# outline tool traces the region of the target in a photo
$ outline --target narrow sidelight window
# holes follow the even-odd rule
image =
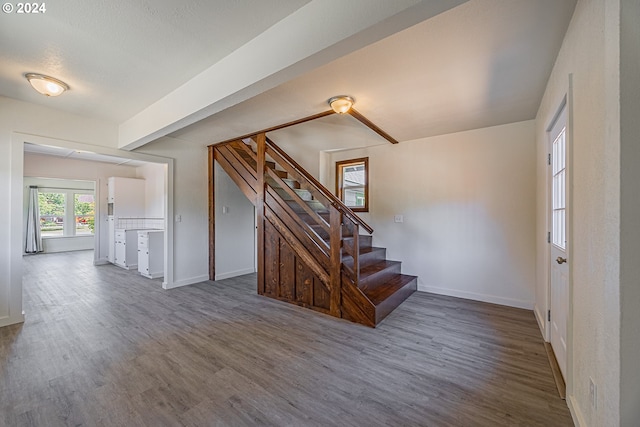
[[[336,162],[336,194],[342,202],[356,212],[368,212],[368,197],[369,193],[368,188],[368,158],[354,159]]]
[[[555,139],[552,144],[552,243],[561,249],[566,249],[566,151],[565,128],[563,127]]]

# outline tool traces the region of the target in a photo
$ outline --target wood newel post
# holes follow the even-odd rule
[[[341,317],[341,254],[342,232],[342,215],[332,204],[330,207],[330,312],[332,316]]]
[[[215,190],[214,183],[215,185],[214,172],[214,150],[213,146],[208,146],[208,197],[209,219],[208,229],[209,233],[209,280],[215,280]]]
[[[353,223],[353,260],[355,285],[357,286],[359,283],[360,272],[359,265],[359,226],[357,223]]]
[[[258,294],[264,294],[265,290],[265,240],[264,217],[265,181],[265,162],[266,140],[266,134],[262,133],[257,135],[256,141],[257,145],[257,172],[256,205],[257,237],[257,270]]]

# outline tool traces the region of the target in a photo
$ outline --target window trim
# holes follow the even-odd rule
[[[336,161],[335,165],[336,165],[335,173],[336,179],[335,183],[336,195],[343,203],[345,203],[342,184],[343,180],[343,169],[349,166],[359,164],[364,164],[365,183],[364,184],[364,207],[347,206],[354,212],[369,212],[369,172],[368,157],[362,157],[364,158],[359,158]]]

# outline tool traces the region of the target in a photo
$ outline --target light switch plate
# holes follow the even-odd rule
[[[394,218],[394,222],[397,223],[403,223],[403,215],[395,215]]]

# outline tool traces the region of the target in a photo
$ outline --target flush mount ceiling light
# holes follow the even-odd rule
[[[52,77],[40,74],[32,73],[26,73],[25,76],[34,89],[40,93],[46,96],[57,96],[61,94],[70,88],[66,83]]]
[[[329,99],[328,102],[334,112],[341,114],[347,113],[352,107],[355,101],[352,97],[343,95],[339,96],[335,96]]]

